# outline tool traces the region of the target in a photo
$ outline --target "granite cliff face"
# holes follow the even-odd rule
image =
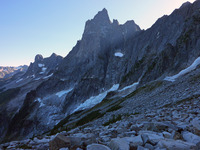
[[[200,53],[199,49],[200,45],[200,1],[198,0],[192,4],[187,2],[168,16],[164,16],[158,20],[152,27],[146,30],[140,30],[140,27],[132,21],[128,21],[124,24],[120,25],[117,20],[110,21],[106,8],[101,11],[92,19],[86,22],[85,29],[81,41],[80,39],[69,54],[64,59],[54,54],[48,58],[44,58],[40,55],[35,56],[35,62],[30,65],[26,73],[20,78],[9,83],[4,84],[1,88],[5,88],[0,94],[5,96],[10,87],[17,88],[18,92],[11,97],[8,97],[6,102],[2,103],[0,106],[6,110],[1,112],[2,127],[0,131],[2,136],[7,140],[20,139],[49,131],[64,118],[80,111],[87,110],[106,99],[119,100],[115,97],[124,97],[131,93],[136,89],[144,86],[149,83],[159,80],[163,81],[164,79],[169,80],[175,79],[187,72],[195,69],[199,65],[198,57]],[[15,105],[18,101],[20,105],[17,108]],[[177,77],[172,76],[177,74]],[[186,70],[182,69],[189,68]]]

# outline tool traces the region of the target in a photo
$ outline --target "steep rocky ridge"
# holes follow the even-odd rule
[[[1,128],[0,132],[1,136],[1,140],[3,140],[3,137],[7,135],[6,134],[9,124],[13,124],[11,120],[16,120],[15,115],[19,113],[22,108],[22,110],[24,109],[23,105],[27,106],[25,111],[29,110],[28,111],[30,115],[31,105],[31,104],[26,105],[25,99],[27,99],[39,85],[46,80],[47,80],[52,76],[54,71],[55,71],[58,64],[62,59],[62,57],[55,54],[53,54],[48,58],[44,58],[40,55],[35,56],[35,62],[30,64],[30,65],[27,70],[27,71],[22,74],[16,74],[11,78],[4,80],[2,80],[2,84],[0,86],[1,91],[0,92],[0,117],[1,123],[0,121]],[[21,118],[17,120],[16,124],[17,124],[24,119],[22,116]],[[28,113],[23,112],[23,116],[27,114]],[[14,133],[11,134],[15,135]]]

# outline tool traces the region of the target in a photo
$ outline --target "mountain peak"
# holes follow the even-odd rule
[[[104,9],[100,11],[95,15],[94,19],[105,18],[107,19],[108,17],[109,19],[108,12],[104,7]]]
[[[104,8],[103,10],[98,12],[95,16],[94,19],[92,19],[95,23],[106,24],[110,24],[111,22],[109,18],[108,11]]]
[[[189,5],[191,5],[191,4],[188,0],[187,2],[183,3],[180,8],[183,8]]]
[[[96,33],[102,29],[102,28],[107,27],[111,24],[111,22],[109,18],[107,10],[104,8],[103,10],[98,12],[93,19],[87,21],[85,27],[84,34]]]
[[[41,54],[37,54],[35,57],[35,62],[37,62],[43,60],[43,56]]]
[[[57,54],[53,53],[52,54],[50,57],[57,57]]]

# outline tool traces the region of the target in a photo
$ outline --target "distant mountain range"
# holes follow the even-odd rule
[[[16,74],[17,73],[22,72],[26,72],[26,71],[28,67],[29,66],[23,65],[25,66],[13,67],[6,67],[0,66],[0,78],[8,78]]]
[[[178,9],[174,10],[172,14],[168,16],[164,16],[157,20],[155,24],[150,28],[146,30],[141,30],[139,26],[133,21],[127,21],[124,25],[119,24],[117,20],[110,21],[106,8],[101,11],[92,19],[87,21],[85,27],[82,37],[67,56],[63,58],[55,54],[47,58],[43,58],[41,55],[37,55],[34,62],[28,67],[24,66],[17,70],[11,67],[0,67],[0,78],[5,79],[0,81],[0,131],[1,141],[19,140],[32,137],[39,134],[48,133],[63,120],[80,112],[91,111],[91,108],[99,106],[96,105],[108,99],[117,100],[131,94],[137,89],[156,81],[160,81],[168,83],[174,82],[186,74],[198,68],[200,52],[200,1],[198,0],[192,4],[188,2],[184,4]],[[98,107],[103,111],[107,108],[105,107]],[[77,120],[81,118],[75,117]],[[153,88],[150,90],[157,90]]]

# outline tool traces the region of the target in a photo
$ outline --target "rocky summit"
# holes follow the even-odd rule
[[[106,8],[96,14],[94,18],[86,22],[84,31],[82,37],[73,48],[67,56],[63,58],[53,53],[50,57],[46,58],[38,54],[25,72],[2,78],[0,82],[0,149],[19,149],[82,150],[169,150],[196,150],[200,149],[200,49],[200,0],[196,0],[193,4],[188,2],[183,4],[180,8],[173,11],[171,15],[159,18],[152,27],[146,30],[141,30],[139,26],[133,21],[128,21],[124,24],[119,24],[117,20],[110,21]]]

